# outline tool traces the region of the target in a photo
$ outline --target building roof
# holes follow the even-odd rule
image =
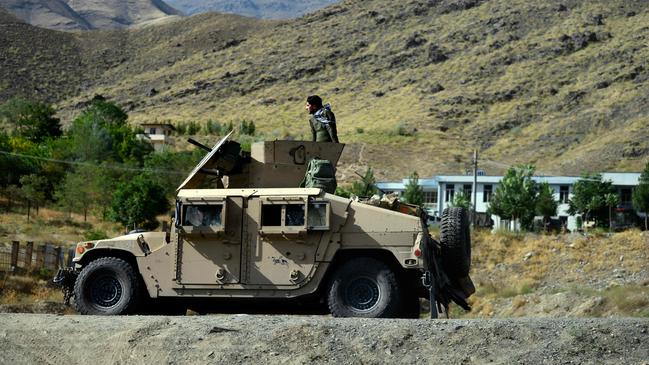
[[[442,183],[473,183],[473,175],[440,175],[432,178],[423,179],[419,179],[419,185],[423,187],[429,186],[436,186]],[[604,181],[611,181],[614,186],[633,186],[638,185],[639,181],[640,173],[601,173],[602,177]],[[533,180],[539,183],[544,182],[553,185],[573,185],[582,178],[575,176],[534,176]],[[403,189],[410,179],[405,178],[400,182],[381,182],[377,183],[378,187],[384,190],[396,190]],[[503,176],[477,176],[477,182],[484,184],[498,184],[502,180]]]
[[[606,182],[606,180],[611,181],[613,185],[622,186],[634,186],[639,185],[640,173],[601,173],[602,177]]]

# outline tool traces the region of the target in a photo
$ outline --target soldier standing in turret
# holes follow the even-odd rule
[[[322,142],[330,142],[339,143],[336,126],[336,121],[334,113],[331,110],[331,106],[327,104],[323,106],[321,97],[315,95],[307,97],[306,105],[306,109],[311,115],[309,121],[313,137],[313,141]]]

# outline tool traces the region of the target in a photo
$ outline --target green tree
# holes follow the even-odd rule
[[[453,207],[459,207],[464,208],[468,210],[470,210],[472,205],[471,202],[471,197],[463,193],[465,192],[458,192],[460,193],[454,195],[453,199],[448,206]]]
[[[254,122],[252,121],[248,121],[244,120],[240,122],[239,127],[239,133],[242,135],[248,135],[253,136],[255,132],[256,128]]]
[[[549,226],[550,217],[555,215],[558,207],[558,201],[554,197],[554,191],[547,182],[543,182],[538,185],[538,194],[536,200],[536,214],[543,217],[543,223],[547,230],[548,224]]]
[[[530,229],[535,215],[536,200],[538,188],[536,183],[532,178],[535,168],[531,165],[524,165],[510,168],[506,173],[501,182],[496,189],[489,204],[488,212],[506,219],[516,220],[520,220],[521,226],[526,229]]]
[[[56,192],[57,201],[69,211],[75,211],[83,214],[85,223],[87,217],[92,208],[97,206],[102,208],[105,214],[105,209],[110,203],[112,199],[112,192],[115,181],[115,177],[111,176],[109,171],[101,166],[84,165],[77,168],[77,169],[66,174],[62,182]]]
[[[74,120],[68,134],[72,141],[73,154],[79,159],[89,161],[104,161],[109,160],[132,163],[141,165],[145,157],[153,151],[151,145],[136,138],[135,132],[127,123],[127,114],[116,105],[100,98],[93,100],[89,106]]]
[[[13,203],[14,201],[18,201],[22,200],[22,191],[17,185],[11,184],[10,184],[3,189],[3,194],[7,200],[7,211],[11,212],[12,211]]]
[[[144,165],[146,169],[152,169],[146,173],[148,179],[157,183],[165,189],[165,193],[168,198],[175,196],[175,190],[186,176],[202,157],[203,151],[199,149],[194,149],[190,152],[175,152],[166,150],[148,155],[145,160]]]
[[[350,187],[338,186],[336,188],[335,195],[342,197],[349,198],[351,197]]]
[[[607,219],[608,211],[605,196],[610,193],[614,193],[611,181],[602,181],[601,174],[585,174],[582,178],[575,183],[573,187],[573,195],[569,202],[569,215],[582,214],[584,217],[583,221],[586,222],[591,218],[595,220],[596,225],[600,226],[604,226]]]
[[[166,197],[164,188],[155,182],[150,180],[144,175],[139,175],[134,178],[119,184],[114,194],[109,213],[109,217],[114,221],[119,222],[128,227],[154,229],[157,225],[156,216],[166,212],[169,207],[169,203]]]
[[[354,181],[351,186],[350,193],[359,197],[370,197],[378,192],[376,185],[376,181],[371,167],[368,167],[364,175],[359,175],[362,179],[359,181]]]
[[[204,127],[205,134],[209,134],[207,135],[213,134],[220,135],[222,130],[222,125],[218,122],[211,119],[209,119],[206,123]]]
[[[33,204],[36,208],[36,213],[38,216],[38,211],[40,206],[45,203],[46,197],[46,191],[48,190],[47,181],[45,177],[35,174],[31,174],[20,177],[22,196],[27,201],[27,221],[30,222],[30,211]]]
[[[419,184],[419,176],[415,170],[409,177],[409,179],[405,186],[405,188],[402,196],[402,200],[407,203],[420,206],[424,203],[424,196],[422,187]]]
[[[16,134],[36,143],[39,143],[49,138],[59,137],[62,133],[60,120],[54,117],[55,111],[51,105],[31,101],[16,97],[9,100],[0,107],[0,116],[4,121],[12,126]]]
[[[644,220],[645,226],[645,230],[649,230],[648,224],[649,208],[649,161],[640,176],[639,181],[639,185],[635,188],[633,192],[632,199],[633,206],[636,211],[644,213],[645,218]]]

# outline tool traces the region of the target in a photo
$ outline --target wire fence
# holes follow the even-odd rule
[[[54,271],[71,265],[71,261],[74,256],[74,247],[67,248],[46,243],[37,245],[30,241],[22,243],[18,241],[13,241],[9,244],[0,244],[0,272],[7,272],[19,274],[47,270]]]

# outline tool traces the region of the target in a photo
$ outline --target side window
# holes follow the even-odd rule
[[[306,212],[307,208],[304,202],[289,203],[285,202],[263,202],[261,210],[261,226],[267,230],[289,228],[304,228],[306,225],[307,216]]]
[[[262,205],[262,226],[270,226],[277,227],[281,226],[282,209],[283,205],[267,204]]]
[[[307,228],[311,230],[327,230],[329,227],[329,204],[326,202],[321,202],[315,201],[309,203],[307,214]]]
[[[213,205],[185,205],[184,208],[183,221],[183,226],[203,227],[210,226],[222,226],[222,218],[223,204],[215,204]]]
[[[285,210],[285,226],[305,226],[305,204],[290,204],[284,206]]]

